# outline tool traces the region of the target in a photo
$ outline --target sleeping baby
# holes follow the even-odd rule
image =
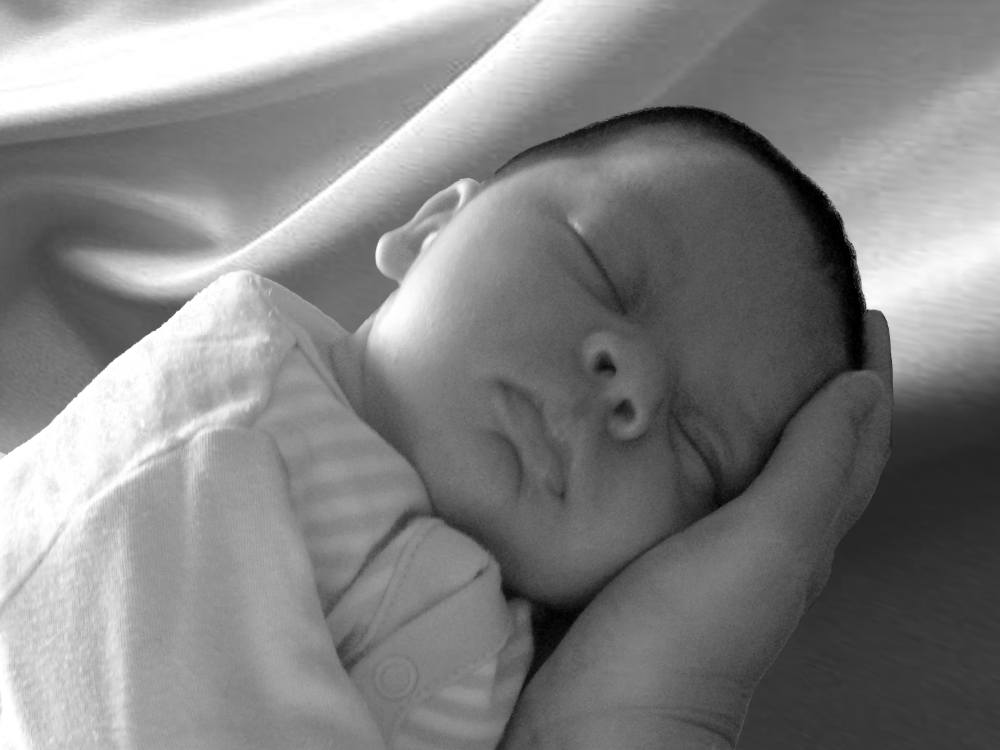
[[[261,742],[279,723],[296,721],[304,742],[321,735],[334,746],[408,748],[495,748],[530,669],[545,656],[531,627],[541,613],[578,611],[634,558],[741,493],[762,469],[791,416],[831,377],[861,366],[863,305],[853,252],[836,211],[815,187],[757,134],[722,114],[694,108],[661,108],[614,118],[521,153],[484,183],[462,179],[429,199],[408,224],[382,236],[376,251],[377,268],[400,286],[353,335],[282,286],[247,271],[224,275],[107,368],[47,428],[0,462],[4,523],[0,591],[1,685],[3,740],[44,730],[93,748],[127,733],[136,748]],[[62,709],[44,697],[79,680],[75,707]],[[89,637],[101,647],[73,647]]]

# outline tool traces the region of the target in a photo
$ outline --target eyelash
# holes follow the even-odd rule
[[[615,304],[621,313],[624,314],[625,308],[623,301],[615,285],[606,269],[592,250],[587,242],[581,239],[582,244],[586,253],[604,280],[614,299]]]
[[[616,307],[621,314],[625,314],[625,306],[623,301],[616,286],[611,279],[610,274],[604,269],[603,265],[599,264],[598,265],[600,272],[606,283],[607,287],[610,291]]]

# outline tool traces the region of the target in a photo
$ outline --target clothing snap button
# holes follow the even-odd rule
[[[375,670],[375,687],[382,696],[390,700],[397,700],[406,696],[413,690],[417,682],[417,671],[415,665],[407,658],[403,656],[392,656],[385,659]]]

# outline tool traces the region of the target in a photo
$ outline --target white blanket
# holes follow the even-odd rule
[[[1000,31],[1000,5],[976,0],[862,0],[822,3],[751,0],[427,0],[201,0],[196,3],[114,0],[15,2],[0,2],[0,451],[6,452],[43,428],[98,371],[225,270],[246,268],[286,285],[352,331],[394,287],[374,269],[374,248],[380,234],[406,223],[423,201],[458,178],[481,178],[526,147],[606,117],[649,105],[692,104],[725,111],[759,130],[832,196],[857,247],[868,305],[884,311],[892,327],[897,403],[904,412],[944,398],[981,402],[1000,363],[1000,255],[995,252],[995,208],[1000,198],[1000,112],[994,41]]]

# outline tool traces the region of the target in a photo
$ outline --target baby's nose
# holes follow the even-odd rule
[[[584,365],[589,377],[598,379],[598,395],[608,432],[618,440],[634,440],[646,431],[661,398],[663,368],[656,353],[648,343],[640,339],[632,339],[616,333],[602,331],[590,335],[584,343]]]

